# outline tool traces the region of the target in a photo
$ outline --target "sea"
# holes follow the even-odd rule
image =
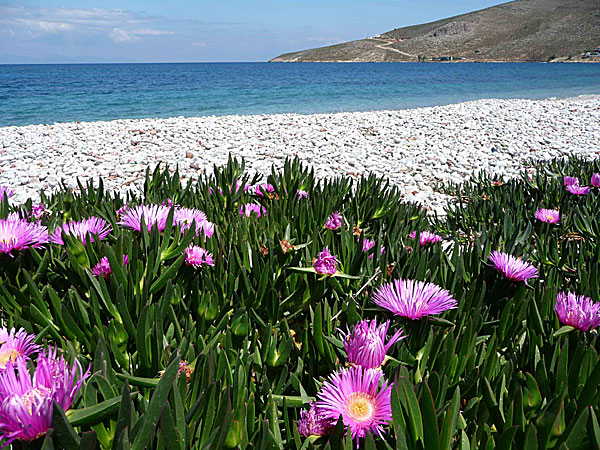
[[[0,127],[63,122],[109,120],[125,118],[150,118],[288,113],[303,114],[402,109],[449,104],[484,98],[522,98],[535,99],[600,94],[600,64],[553,63],[161,63],[141,64],[84,64],[0,65]]]

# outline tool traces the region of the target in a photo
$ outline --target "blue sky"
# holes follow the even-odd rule
[[[363,38],[404,26],[426,22],[503,3],[497,0],[289,0],[134,0],[126,1],[104,0],[43,0],[0,1],[0,63],[105,62],[244,61],[265,61],[282,53]]]

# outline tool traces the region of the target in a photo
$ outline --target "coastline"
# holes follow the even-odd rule
[[[82,181],[102,175],[106,187],[123,193],[131,189],[140,192],[146,167],[164,163],[179,167],[183,182],[195,179],[205,171],[210,173],[213,165],[225,164],[229,154],[245,157],[248,173],[268,173],[272,163],[281,168],[286,157],[298,156],[303,162],[314,167],[316,177],[355,176],[371,173],[387,177],[401,188],[407,200],[420,202],[439,213],[449,199],[437,191],[437,184],[450,182],[459,183],[482,170],[508,177],[516,176],[529,159],[544,160],[571,155],[595,158],[600,152],[600,94],[561,99],[524,100],[485,99],[447,105],[412,109],[301,115],[295,114],[211,116],[161,119],[123,119],[107,121],[0,127],[0,183],[17,191],[13,201],[20,203],[30,197],[36,201],[40,189],[50,191],[63,183],[75,189],[78,176]]]

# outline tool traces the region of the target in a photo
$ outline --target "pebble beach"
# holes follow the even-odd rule
[[[530,160],[544,160],[573,155],[594,158],[600,154],[600,96],[582,96],[565,99],[531,100],[480,100],[450,105],[406,110],[303,115],[291,114],[125,120],[0,127],[0,184],[15,190],[14,202],[19,203],[31,197],[35,201],[42,189],[48,193],[63,183],[76,189],[76,181],[102,177],[107,188],[122,192],[141,189],[146,168],[167,163],[171,168],[179,167],[183,180],[195,179],[214,165],[225,164],[229,154],[245,158],[248,173],[269,173],[272,164],[280,168],[287,157],[297,157],[314,168],[318,177],[350,176],[357,177],[371,172],[388,178],[403,191],[405,200],[418,202],[439,213],[449,199],[437,191],[442,183],[463,181],[482,170],[509,178],[517,175]]]

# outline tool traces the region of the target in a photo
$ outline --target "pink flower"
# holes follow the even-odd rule
[[[365,369],[360,366],[339,370],[328,378],[323,384],[321,390],[317,395],[316,406],[321,416],[336,423],[341,414],[346,429],[351,435],[352,439],[356,439],[357,448],[359,448],[359,439],[365,437],[367,433],[382,435],[385,426],[392,422],[391,399],[391,386],[385,379],[380,383],[383,377],[382,371],[375,369]]]
[[[558,210],[546,209],[541,208],[536,212],[534,217],[538,220],[544,222],[552,224],[557,224],[560,220],[560,213]]]
[[[337,271],[337,267],[338,261],[336,257],[330,253],[330,252],[327,246],[323,251],[319,253],[317,258],[313,260],[313,266],[316,272],[321,275],[334,275]]]
[[[594,173],[591,178],[591,180],[590,184],[595,187],[600,187],[600,173]]]
[[[158,205],[140,205],[125,209],[121,216],[121,219],[118,223],[123,226],[132,230],[141,231],[141,223],[143,221],[148,232],[150,232],[153,226],[156,225],[159,231],[165,230],[167,218],[169,214],[170,208],[166,206]]]
[[[298,197],[298,201],[299,201],[303,198],[307,198],[308,196],[308,192],[303,190],[297,190]]]
[[[7,328],[4,327],[0,329],[0,342],[2,343],[0,346],[0,370],[5,370],[10,361],[14,365],[17,359],[28,360],[31,355],[38,352],[41,347],[34,343],[36,336],[29,334],[21,327],[18,331],[13,327],[9,332]]]
[[[348,363],[361,366],[367,369],[380,367],[383,363],[387,352],[394,343],[406,337],[401,329],[394,334],[387,342],[385,342],[389,325],[389,320],[383,323],[378,325],[376,318],[370,321],[364,320],[356,324],[352,332],[342,333],[343,344],[347,354]]]
[[[113,273],[109,262],[107,257],[103,257],[92,269],[92,274],[98,277],[102,276],[106,279]],[[123,265],[129,265],[129,260],[128,255],[124,254],[123,257]]]
[[[192,266],[196,268],[200,268],[205,265],[214,267],[215,263],[213,255],[203,248],[193,245],[191,245],[185,249],[185,260],[186,264]]]
[[[583,187],[576,184],[572,184],[574,185],[568,185],[566,188],[567,191],[575,195],[587,195],[591,192],[591,188],[588,186],[583,186]]]
[[[62,233],[72,236],[79,240],[85,245],[86,245],[88,235],[91,242],[94,242],[94,237],[96,237],[100,240],[106,238],[112,229],[110,225],[103,219],[95,216],[79,221],[71,221],[55,229],[49,237],[50,242],[60,245],[64,245],[64,242],[62,238]]]
[[[576,177],[565,176],[564,179],[563,184],[564,186],[579,185],[579,179]]]
[[[328,218],[325,224],[325,227],[329,228],[331,230],[335,230],[341,227],[342,223],[342,216],[337,212],[333,212]]]
[[[554,309],[561,323],[565,325],[568,325],[580,330],[585,331],[598,327],[600,324],[600,303],[592,301],[589,297],[579,296],[570,292],[562,292],[557,295]]]
[[[394,314],[416,320],[429,315],[435,315],[440,314],[447,310],[457,308],[457,302],[448,291],[443,289],[435,284],[419,281],[398,279],[391,283],[381,285],[373,294],[373,303],[390,311]]]
[[[12,256],[13,251],[18,251],[29,248],[39,248],[44,244],[48,243],[49,239],[48,233],[46,227],[34,223],[30,223],[23,219],[21,219],[16,215],[11,215],[8,219],[0,220],[0,253],[6,253]]]
[[[489,258],[495,269],[505,275],[509,279],[516,282],[525,281],[531,278],[538,277],[538,270],[533,266],[514,256],[497,251],[493,251]]]
[[[265,192],[269,194],[274,192],[274,190],[275,190],[273,185],[269,183],[264,183],[253,186],[253,187],[255,194],[260,196],[262,197],[264,196],[263,192]]]
[[[257,218],[259,218],[264,215],[265,215],[267,211],[266,210],[265,208],[259,205],[252,203],[246,203],[241,207],[239,212],[241,216],[251,217],[251,215],[255,214]]]
[[[419,234],[419,243],[421,247],[435,244],[442,241],[442,237],[433,233],[426,231],[420,231]],[[413,231],[408,235],[412,239],[416,239],[417,231]]]
[[[300,411],[300,418],[298,422],[298,431],[303,437],[314,436],[324,436],[330,434],[334,427],[334,425],[331,420],[323,417],[318,409],[313,402],[311,402],[309,411],[303,410]]]

